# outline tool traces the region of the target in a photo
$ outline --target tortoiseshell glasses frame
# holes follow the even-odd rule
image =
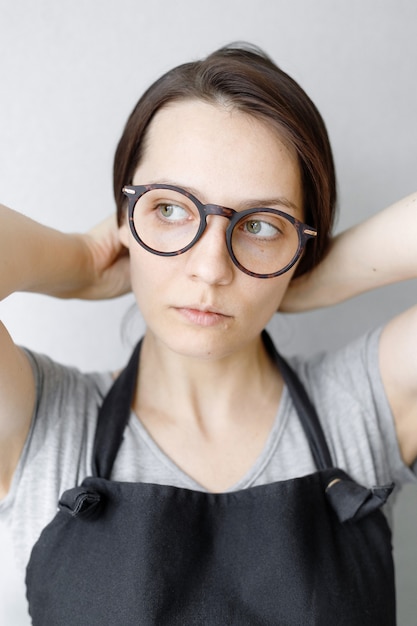
[[[164,184],[148,184],[146,185],[125,185],[122,190],[128,199],[128,216],[131,233],[137,242],[146,250],[153,254],[167,257],[181,255],[194,246],[203,235],[207,225],[207,216],[212,215],[220,216],[230,220],[226,230],[226,242],[228,251],[233,262],[241,271],[251,276],[264,279],[280,276],[292,268],[301,256],[308,240],[317,236],[317,230],[313,227],[303,223],[291,215],[280,210],[272,208],[252,208],[240,211],[214,204],[204,204],[190,192],[174,185]],[[177,193],[191,201],[198,211],[200,218],[199,226],[191,240],[179,250],[171,251],[162,251],[149,246],[141,237],[136,229],[134,215],[137,204],[144,194],[154,190],[165,190]],[[232,236],[236,224],[241,223],[243,218],[253,216],[254,218],[259,214],[271,214],[287,221],[295,230],[297,234],[297,244],[293,255],[284,265],[273,272],[263,273],[257,273],[244,266],[234,254]]]

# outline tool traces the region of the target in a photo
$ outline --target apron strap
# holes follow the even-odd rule
[[[318,470],[328,469],[333,467],[331,456],[318,415],[303,385],[295,372],[277,351],[268,333],[263,331],[262,336],[265,347],[269,355],[276,364],[281,373],[289,391],[311,449],[314,461]]]
[[[92,471],[94,476],[109,479],[116,456],[123,439],[124,430],[130,416],[132,400],[136,385],[139,357],[142,341],[140,339],[126,367],[117,378],[106,396],[99,411],[94,443],[92,461]]]
[[[127,366],[118,377],[105,398],[99,412],[93,450],[92,470],[94,475],[109,480],[116,455],[123,439],[123,434],[131,412],[131,403],[135,389],[138,369],[138,364],[142,340],[137,345],[131,357]],[[296,373],[278,353],[268,333],[263,330],[262,337],[266,350],[279,369],[288,388],[311,449],[314,461],[318,470],[327,469],[333,467],[331,456],[317,413]]]

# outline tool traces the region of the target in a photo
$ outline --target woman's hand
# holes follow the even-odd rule
[[[281,307],[282,311],[302,311],[335,304],[369,290],[395,282],[417,278],[417,194],[412,194],[387,208],[365,222],[346,231],[334,239],[326,256],[320,264],[309,273],[294,280],[290,285]],[[381,376],[390,407],[392,411],[402,458],[410,466],[417,458],[417,304],[386,324],[381,334],[379,354],[379,361]]]
[[[0,204],[0,300],[17,291],[40,293],[62,298],[102,299],[112,298],[123,294],[130,290],[129,263],[126,249],[121,244],[115,215],[110,217],[86,234],[70,234],[61,232],[43,225]]]
[[[345,231],[333,239],[326,255],[320,264],[310,272],[295,279],[291,282],[280,308],[284,312],[299,312],[333,305],[373,289],[404,280],[417,278],[417,194],[415,193],[395,203],[366,221]]]
[[[129,261],[126,250],[121,245],[115,216],[109,218],[85,235],[67,234],[47,227],[0,204],[0,301],[16,291],[36,292],[63,298],[80,298],[97,299],[117,297],[130,290]],[[7,494],[30,426],[36,395],[32,369],[25,352],[16,346],[4,325],[0,323],[0,498]]]
[[[286,313],[296,313],[324,307],[333,304],[326,293],[325,284],[320,288],[321,264],[317,268],[292,280],[289,285],[280,306],[279,311]]]
[[[116,216],[112,215],[89,231],[86,235],[82,236],[84,243],[87,247],[91,259],[92,277],[92,282],[80,289],[79,293],[72,296],[87,299],[104,299],[117,297],[130,291],[130,272],[128,251],[121,243],[119,237]]]

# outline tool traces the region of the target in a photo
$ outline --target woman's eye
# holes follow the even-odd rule
[[[178,205],[174,204],[159,204],[157,208],[160,212],[161,216],[172,221],[178,220],[182,220],[188,217],[187,211],[182,207]]]
[[[270,223],[262,220],[252,220],[245,221],[244,230],[250,234],[255,235],[260,237],[271,238],[276,236],[280,232],[279,229]]]

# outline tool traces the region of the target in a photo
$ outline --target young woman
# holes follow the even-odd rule
[[[264,329],[276,310],[299,310],[332,304],[372,288],[417,276],[417,194],[408,197],[332,240],[330,234],[336,198],[333,159],[320,113],[299,86],[258,50],[228,46],[201,61],[174,68],[148,89],[130,116],[115,156],[114,185],[119,220],[109,219],[86,236],[57,233],[2,206],[0,237],[1,297],[22,289],[67,298],[109,298],[133,289],[147,330],[121,375],[81,373],[16,346],[3,326],[0,335],[0,457],[1,513],[11,525],[22,564],[27,564],[28,603],[34,624],[356,624],[395,624],[395,601],[389,524],[390,492],[416,477],[412,467],[417,457],[417,306],[341,350],[308,360],[293,359],[290,367],[279,355]]]

